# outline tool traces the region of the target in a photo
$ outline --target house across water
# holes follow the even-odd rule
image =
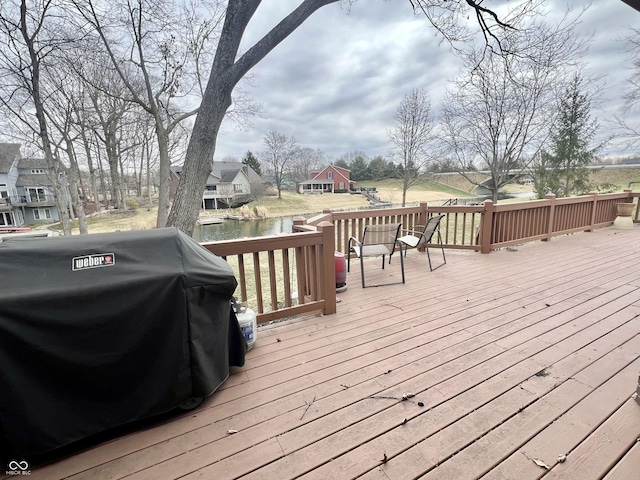
[[[44,159],[28,158],[23,158],[20,153],[20,144],[12,143],[0,143],[0,227],[18,227],[24,225],[34,225],[40,223],[50,223],[59,220],[58,212],[53,192],[53,183],[50,177],[50,171]]]

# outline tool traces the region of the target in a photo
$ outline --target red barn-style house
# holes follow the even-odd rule
[[[309,180],[298,183],[298,193],[347,193],[354,189],[355,182],[350,179],[350,170],[332,165],[330,165],[318,172],[311,172],[309,176]]]

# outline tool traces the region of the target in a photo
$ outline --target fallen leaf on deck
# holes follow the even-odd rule
[[[559,454],[558,457],[558,463],[562,463],[566,461],[566,457],[567,458],[565,454]]]
[[[227,433],[229,434],[233,434],[238,433],[238,430],[233,429],[229,429]]]
[[[550,470],[550,467],[544,462],[538,459],[533,459],[534,463],[539,466],[547,470]]]

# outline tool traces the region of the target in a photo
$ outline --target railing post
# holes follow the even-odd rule
[[[553,235],[553,228],[555,220],[555,216],[556,196],[555,194],[547,194],[544,198],[549,201],[549,212],[547,230],[547,234],[546,238],[543,238],[542,241],[550,241]]]
[[[418,225],[426,225],[426,223],[428,219],[427,210],[428,212],[428,206],[427,202],[420,202],[419,206],[420,210],[418,218]]]
[[[482,214],[480,237],[481,253],[486,254],[491,253],[491,244],[493,229],[493,223],[495,210],[495,206],[492,200],[484,200],[484,210]]]
[[[318,229],[322,234],[323,238],[322,247],[322,287],[323,297],[325,301],[325,305],[323,313],[327,315],[336,313],[336,290],[335,259],[334,255],[335,247],[335,228],[332,222],[323,221],[318,224]]]
[[[427,202],[420,202],[419,206],[420,210],[417,223],[419,225],[426,225],[428,220],[428,207]],[[424,252],[426,249],[426,244],[420,244],[417,251]],[[415,229],[415,224],[414,227]]]
[[[594,191],[595,192],[589,192],[589,195],[592,195],[593,199],[592,204],[592,208],[590,222],[590,226],[591,228],[585,230],[585,232],[593,232],[594,228],[595,228],[598,197],[598,192]]]
[[[297,216],[293,218],[293,226],[292,230],[295,232],[300,230],[295,227],[301,226],[307,224],[307,220],[305,217],[301,216]]]

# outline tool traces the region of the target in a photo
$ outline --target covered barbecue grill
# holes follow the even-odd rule
[[[0,453],[25,456],[44,453],[114,427],[169,411],[194,398],[207,397],[228,378],[230,365],[243,366],[246,343],[229,304],[238,282],[228,264],[176,229],[166,228],[145,231],[31,239],[0,243]]]

